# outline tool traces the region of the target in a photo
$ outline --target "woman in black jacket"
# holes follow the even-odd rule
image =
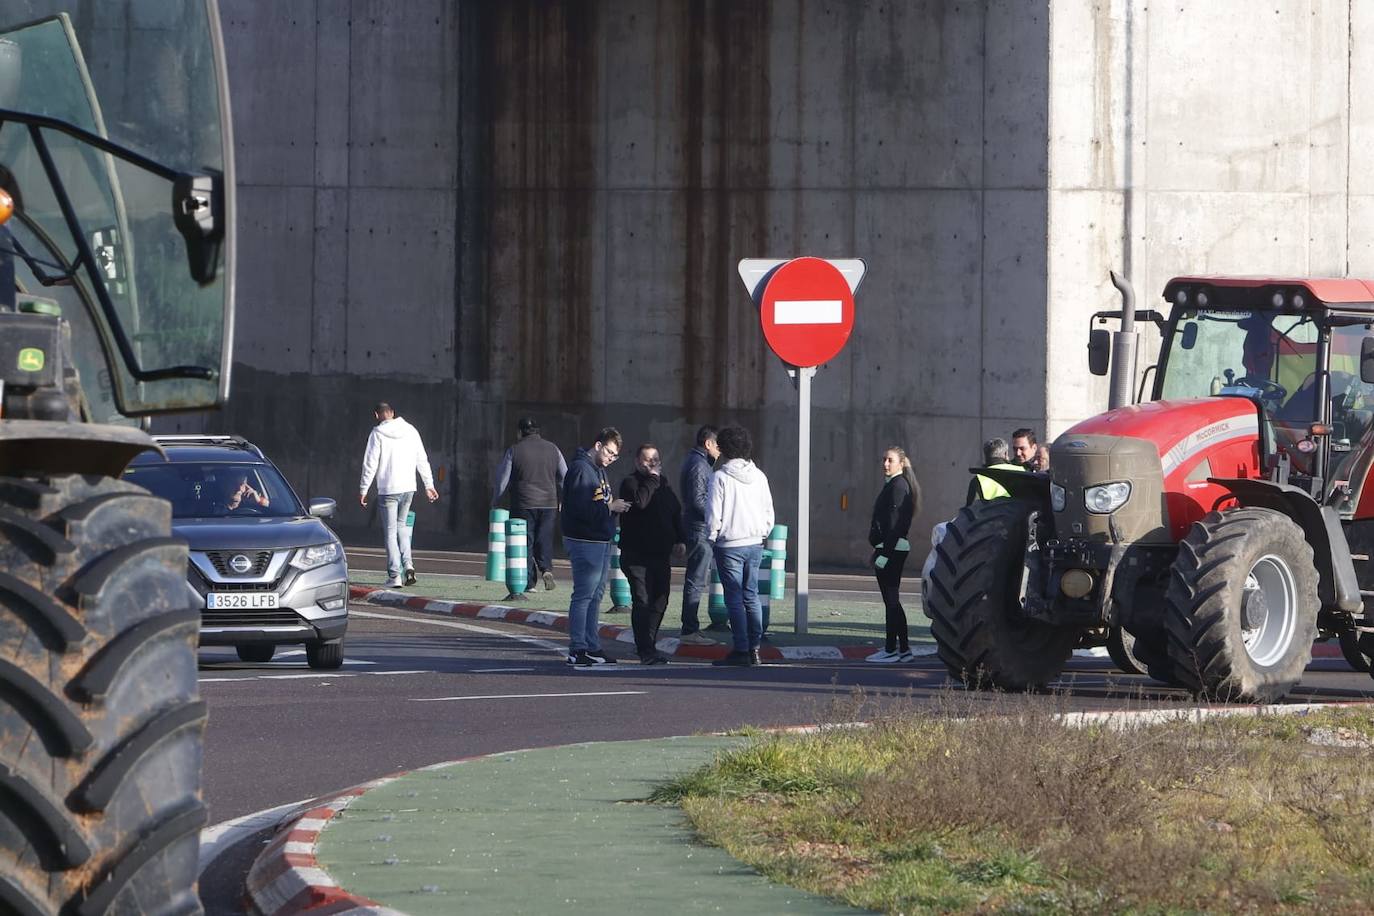
[[[885,607],[886,633],[884,649],[867,657],[867,661],[877,663],[892,663],[912,660],[906,615],[900,601],[900,590],[903,568],[910,550],[908,536],[912,521],[920,506],[920,489],[910,462],[904,450],[893,445],[884,452],[883,465],[886,482],[875,502],[869,537],[874,552],[871,559]]]

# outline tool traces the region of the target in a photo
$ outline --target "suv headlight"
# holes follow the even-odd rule
[[[1116,511],[1128,501],[1131,491],[1131,483],[1122,481],[1104,484],[1086,488],[1084,492],[1085,507],[1089,512],[1097,514],[1106,514]]]
[[[1050,499],[1053,512],[1062,512],[1066,507],[1066,489],[1056,483],[1050,482]]]
[[[342,556],[342,550],[338,542],[332,542],[325,544],[298,548],[289,565],[304,572],[336,561]]]

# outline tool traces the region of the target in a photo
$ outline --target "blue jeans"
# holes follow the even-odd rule
[[[569,609],[569,654],[581,651],[599,651],[599,606],[604,593],[609,569],[610,543],[565,538],[565,548],[571,562],[573,583]]]
[[[403,569],[414,568],[411,556],[411,529],[406,523],[414,492],[380,495],[379,499],[387,560],[387,573],[390,580],[400,579]]]
[[[762,555],[762,543],[744,546],[730,547],[715,546],[714,553],[716,567],[722,586],[735,650],[741,652],[758,649],[762,638],[762,616],[758,593],[758,569]]]
[[[712,558],[712,546],[707,539],[706,524],[694,523],[687,527],[686,559],[682,600],[682,614],[681,635],[687,635],[700,631],[699,610],[702,595],[705,591]]]

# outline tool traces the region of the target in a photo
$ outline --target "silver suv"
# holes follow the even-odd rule
[[[167,457],[147,452],[132,461],[124,477],[171,502],[173,533],[189,543],[188,581],[203,606],[200,645],[234,646],[241,660],[257,663],[270,662],[278,645],[304,644],[310,668],[335,669],[343,665],[348,596],[347,569],[342,543],[320,519],[334,516],[336,503],[331,499],[312,499],[307,510],[278,470],[257,447],[237,436],[156,436]]]

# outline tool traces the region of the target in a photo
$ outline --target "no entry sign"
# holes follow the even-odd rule
[[[846,276],[829,261],[813,257],[802,257],[787,261],[777,268],[766,281],[760,303],[760,321],[765,338],[771,349],[785,362],[796,367],[814,367],[829,361],[843,349],[851,334],[854,320],[854,296]]]

